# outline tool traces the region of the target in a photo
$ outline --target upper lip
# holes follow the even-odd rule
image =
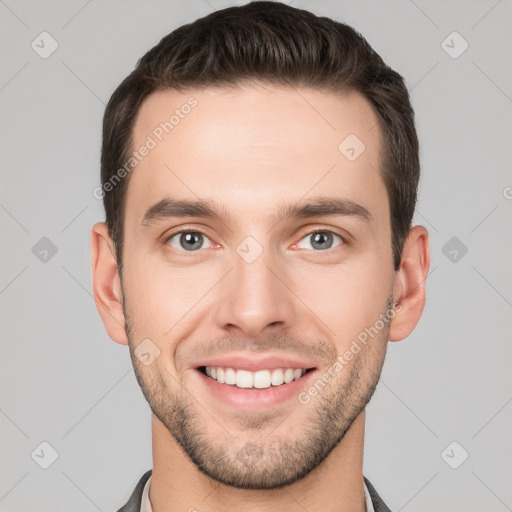
[[[206,359],[194,365],[195,368],[204,367],[216,367],[240,369],[254,372],[259,370],[283,368],[303,369],[305,370],[317,367],[313,362],[304,360],[281,356],[256,356],[238,355],[234,354],[229,356],[222,356]]]

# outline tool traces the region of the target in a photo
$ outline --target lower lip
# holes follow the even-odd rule
[[[270,407],[279,405],[296,396],[306,387],[317,370],[311,370],[300,378],[289,383],[262,389],[248,388],[239,388],[233,385],[222,384],[201,372],[200,370],[196,370],[204,383],[213,395],[225,403],[233,407],[240,409],[254,410],[254,408]]]

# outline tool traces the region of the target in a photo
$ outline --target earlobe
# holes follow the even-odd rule
[[[100,222],[92,226],[91,237],[91,260],[93,280],[93,290],[96,306],[110,338],[114,341],[121,344],[128,344],[125,326],[125,321],[122,302],[122,294],[119,273],[112,241],[106,223]]]
[[[410,335],[419,321],[424,308],[426,297],[426,280],[430,264],[429,235],[425,227],[417,225],[410,230],[404,246],[401,265],[396,275],[395,288],[395,303],[400,303],[390,324],[389,341],[399,341]]]

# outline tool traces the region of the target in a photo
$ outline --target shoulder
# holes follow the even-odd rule
[[[152,473],[152,468],[143,474],[132,493],[127,503],[116,512],[140,512],[141,501],[142,497],[143,490],[146,483]]]
[[[391,511],[384,502],[377,492],[375,488],[368,479],[364,476],[364,481],[370,495],[375,512],[391,512]]]

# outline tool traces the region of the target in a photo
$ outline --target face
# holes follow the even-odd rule
[[[340,96],[315,90],[256,85],[244,88],[154,92],[143,104],[134,127],[133,149],[142,147],[150,138],[156,143],[132,172],[127,194],[123,262],[123,306],[135,374],[151,409],[201,471],[217,481],[240,488],[269,489],[289,484],[307,475],[334,450],[370,398],[379,379],[388,340],[389,322],[394,290],[389,202],[379,170],[380,134],[376,116],[364,98],[356,93]],[[168,132],[156,129],[178,109],[179,119]],[[149,356],[144,360],[136,350],[143,339]]]

